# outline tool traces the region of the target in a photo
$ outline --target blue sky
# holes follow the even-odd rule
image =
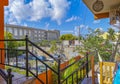
[[[83,0],[9,0],[9,6],[7,7],[5,7],[5,23],[9,24],[13,24],[18,25],[27,26],[35,28],[50,29],[56,29],[61,31],[61,34],[69,33],[76,34],[77,36],[78,30],[78,25],[80,28],[80,33],[84,35],[85,34],[87,33],[87,28],[93,28],[91,29],[101,28],[105,31],[107,31],[108,28],[110,28],[109,21],[109,19],[106,19],[94,20],[94,17],[90,10],[88,9],[82,1]]]

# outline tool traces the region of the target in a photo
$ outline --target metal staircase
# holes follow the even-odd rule
[[[30,82],[31,81],[29,80],[34,80],[32,81],[31,82],[36,83],[34,82],[33,81],[38,80],[40,84],[49,84],[49,78],[48,80],[49,73],[48,75],[48,70],[51,70],[52,74],[56,74],[57,78],[57,82],[54,84],[64,84],[66,81],[66,84],[69,84],[67,83],[68,79],[72,77],[72,83],[74,82],[73,78],[74,74],[78,74],[79,73],[80,75],[81,76],[77,75],[76,78],[76,82],[78,83],[84,79],[84,76],[85,78],[89,70],[89,66],[88,53],[87,54],[85,57],[76,61],[62,69],[61,68],[61,62],[60,55],[57,59],[55,58],[50,54],[38,46],[34,43],[29,40],[27,36],[26,37],[25,39],[14,39],[0,40],[0,42],[4,42],[6,44],[4,45],[11,44],[10,46],[11,46],[13,41],[13,43],[16,42],[24,42],[24,48],[11,48],[13,47],[9,48],[8,47],[2,48],[0,48],[0,56],[1,60],[0,61],[0,65],[10,66],[11,67],[18,68],[24,70],[26,75],[25,78],[24,83],[22,82],[21,84],[26,84]],[[50,65],[48,64],[44,61],[40,59],[39,58],[36,54],[31,51],[31,46],[37,49],[38,52],[41,52],[45,54],[49,58],[53,59],[53,61],[55,61],[57,65],[57,68],[55,69]],[[67,77],[63,80],[61,80],[61,73],[64,73],[64,71],[76,64],[80,65],[78,66],[80,67],[73,72]],[[13,81],[15,77],[12,77],[11,75],[13,74],[9,75],[3,74],[3,76],[1,76],[5,79],[3,80],[8,80],[13,82],[8,82],[6,81],[7,84],[14,84],[14,81]],[[39,69],[39,66],[42,64],[45,68],[44,72],[45,74],[45,81],[40,78],[39,75],[41,73]],[[23,61],[24,67],[23,65],[19,65],[20,61],[19,57],[19,53],[24,53],[25,57],[24,55],[21,59],[25,61]],[[30,63],[30,59],[32,58],[33,63],[33,67],[31,67]],[[2,59],[3,56],[1,55],[4,55],[5,58],[4,63]],[[1,54],[4,52],[5,54]],[[8,76],[10,76],[10,77],[11,78],[7,77]],[[34,68],[34,70],[31,69]],[[2,75],[1,73],[0,75]],[[16,82],[15,84],[17,84]]]

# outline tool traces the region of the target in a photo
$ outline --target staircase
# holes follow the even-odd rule
[[[24,75],[19,74],[14,72],[10,73],[13,75],[12,80],[12,84],[35,84],[35,78],[33,77],[27,77]],[[7,84],[7,83],[1,75],[0,78],[0,84]],[[4,73],[5,74],[7,75],[7,71],[2,69],[1,69]]]
[[[14,39],[0,40],[0,43],[3,42],[6,44],[10,44],[10,47],[12,44],[16,44],[13,42],[21,42],[21,41],[25,43],[24,47],[25,47],[24,49],[14,48],[9,47],[11,48],[5,46],[5,48],[0,48],[0,65],[12,67],[16,68],[15,70],[19,68],[21,71],[21,69],[25,71],[25,75],[21,75],[17,73],[9,72],[11,73],[6,73],[6,71],[2,70],[5,72],[0,73],[1,77],[0,78],[0,84],[52,84],[54,83],[50,83],[54,80],[50,78],[52,75],[53,73],[56,77],[56,82],[53,84],[69,84],[68,79],[73,79],[71,80],[72,84],[74,84],[73,82],[79,83],[79,81],[83,80],[83,78],[87,75],[89,68],[89,64],[88,54],[86,54],[86,56],[82,58],[77,60],[61,69],[61,59],[59,55],[58,58],[55,58],[50,54],[38,46],[34,43],[29,40],[27,36],[26,37],[25,39]],[[40,59],[37,55],[30,50],[31,46],[33,46],[39,52],[45,53],[44,54],[44,55],[51,59],[55,62],[56,62],[54,67],[53,67],[44,61]],[[78,65],[78,69],[77,67],[76,70],[70,73],[66,78],[62,79],[61,74],[69,68],[75,66],[73,65]],[[19,56],[18,54],[22,52],[26,56],[20,56],[23,61],[23,65],[19,65]],[[38,67],[43,68],[39,65],[44,65],[44,77],[40,77],[41,69]],[[31,57],[32,58],[32,63],[33,61],[32,65],[34,66],[31,66],[30,61]],[[5,58],[5,60],[2,60],[2,58]],[[11,76],[14,75],[14,77]],[[32,77],[29,76],[33,75],[32,76]],[[49,74],[50,71],[50,76]]]
[[[50,66],[42,60],[38,58],[36,54],[35,54],[30,50],[30,46],[32,46],[38,50],[38,51],[43,53],[48,56],[48,57],[53,59],[54,61],[58,62],[58,60],[56,59],[51,55],[38,46],[34,43],[29,40],[27,36],[26,37],[25,39],[14,39],[0,40],[0,44],[2,42],[6,43],[10,43],[11,45],[15,43],[13,42],[21,42],[21,41],[25,43],[24,48],[25,46],[25,49],[21,49],[17,48],[18,49],[12,48],[0,48],[0,59],[1,59],[3,58],[1,57],[6,57],[6,53],[7,55],[7,57],[4,63],[2,60],[0,60],[0,64],[6,66],[22,69],[24,70],[26,74],[25,75],[21,75],[17,73],[13,73],[11,74],[15,76],[10,78],[13,80],[11,80],[12,82],[12,84],[34,84],[36,79],[41,83],[39,84],[48,84],[48,70],[51,70],[52,72],[53,73],[58,74],[58,72],[52,68],[50,67],[52,66]],[[44,65],[45,69],[46,76],[46,80],[44,81],[40,78],[38,76],[40,72],[39,68],[37,68],[41,65],[40,64]],[[19,60],[18,53],[22,53],[20,52],[24,52],[25,56],[24,58],[20,58],[24,60],[23,64],[26,66],[19,66]],[[11,84],[11,83],[7,83],[6,80],[8,80],[7,74],[4,78],[5,73],[6,74],[6,71],[3,72],[5,72],[1,78],[0,76],[0,84]],[[34,61],[34,67],[31,67],[32,68],[35,70],[31,70],[29,65],[30,60],[28,60],[32,58],[33,60],[31,61]],[[29,75],[30,74],[34,77],[29,77]],[[11,60],[14,60],[12,63]],[[5,54],[2,53],[5,52]]]

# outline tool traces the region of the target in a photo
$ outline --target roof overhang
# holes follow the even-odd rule
[[[109,17],[109,13],[110,9],[112,9],[120,7],[120,0],[99,0],[97,1],[102,1],[103,3],[103,9],[101,11],[97,12],[93,10],[93,4],[98,0],[83,0],[83,1],[86,5],[91,11],[94,15],[95,19],[108,18]]]

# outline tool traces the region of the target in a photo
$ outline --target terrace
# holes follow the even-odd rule
[[[8,5],[8,1],[6,0],[1,0],[2,4],[0,2],[0,16],[2,16],[2,18],[0,18],[0,30],[1,28],[0,33],[1,33],[0,38],[0,81],[1,84],[46,84],[95,84],[100,82],[100,84],[112,84],[113,76],[113,72],[115,65],[115,63],[113,62],[100,62],[94,62],[94,55],[96,54],[95,51],[91,52],[85,52],[87,53],[83,56],[78,56],[74,58],[67,61],[61,62],[61,57],[56,58],[44,50],[34,43],[29,40],[27,36],[26,37],[25,39],[4,39],[4,33],[3,35],[4,29],[4,21],[3,16],[4,16],[3,12],[4,12],[3,8],[5,8],[2,6]],[[95,19],[106,18],[108,18],[109,16],[109,10],[112,6],[112,9],[116,9],[115,11],[119,9],[120,0],[116,0],[113,4],[112,0],[111,3],[109,0],[103,1],[102,0],[102,4],[100,4],[100,8],[99,10],[99,6],[96,10],[96,8],[92,9],[92,6],[95,2],[93,0],[89,1],[87,0],[83,0],[90,10],[94,13],[95,17]],[[31,46],[32,46],[38,50],[40,52],[47,56],[48,59],[52,59],[55,63],[49,63],[45,61],[40,59],[35,53],[31,51]],[[8,49],[8,44],[10,44],[9,46],[13,44],[15,44],[16,41],[18,43],[23,41],[24,47],[23,49],[9,47]],[[115,27],[116,26],[113,18],[118,16],[113,14],[114,15],[109,18],[111,18],[111,25],[112,23]],[[21,72],[23,71],[24,75],[20,75],[19,73],[14,73],[14,67],[16,71],[16,69],[20,69],[20,73]],[[22,64],[20,60],[19,61],[19,56],[22,53],[24,53],[25,57],[21,58],[20,59],[22,59]],[[44,68],[43,72],[42,70],[38,68],[42,65]],[[99,72],[99,73],[97,74],[101,76],[96,76],[97,67]],[[30,60],[32,57],[32,61]],[[12,68],[12,70],[10,69],[8,68]],[[103,7],[101,7],[101,6],[105,6]],[[118,28],[120,28],[119,25]],[[7,71],[4,70],[7,69]],[[96,0],[98,1],[100,0]],[[117,5],[117,9],[116,7]],[[14,62],[13,60],[14,58]]]

